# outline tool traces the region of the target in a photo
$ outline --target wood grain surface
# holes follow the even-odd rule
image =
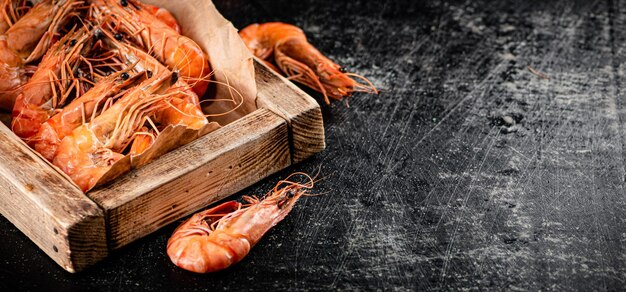
[[[82,270],[107,256],[105,221],[103,211],[76,187],[49,166],[42,158],[37,155],[10,130],[4,124],[0,124],[0,153],[4,153],[0,167],[0,212],[17,227],[52,259],[66,270],[73,272]],[[4,243],[4,248],[8,253],[13,251],[11,244]]]
[[[321,112],[318,103],[287,80],[268,70],[260,63],[255,62],[231,23],[219,14],[211,1],[195,0],[174,5],[167,1],[147,1],[169,10],[188,31],[187,36],[194,38],[210,57],[210,65],[218,74],[215,82],[232,85],[242,97],[242,104],[221,120],[225,126],[214,132],[219,126],[216,121],[199,131],[209,134],[198,139],[199,132],[181,127],[168,128],[163,131],[152,147],[140,155],[116,163],[85,195],[74,186],[69,178],[56,168],[44,162],[6,127],[2,128],[5,142],[4,155],[15,153],[14,159],[0,162],[0,182],[9,190],[4,194],[0,192],[4,215],[65,269],[73,273],[93,264],[106,256],[110,250],[118,249],[208,205],[247,187],[295,162],[299,162],[324,149],[324,132]],[[62,240],[61,244],[49,244],[53,240],[48,232],[39,225],[30,226],[39,216],[64,226],[52,228],[56,236]],[[190,27],[207,29],[189,31]],[[216,95],[224,95],[218,87]],[[255,67],[261,67],[257,71],[255,83]],[[96,237],[92,232],[101,232]],[[208,109],[213,113],[220,110]]]
[[[89,192],[88,196],[106,211],[109,244],[110,249],[117,249],[151,233],[158,229],[242,189],[291,164],[287,124],[284,119],[265,109],[260,109],[241,119],[200,138],[189,145],[164,155],[142,168],[137,169],[99,189]]]
[[[326,132],[327,150],[240,193],[261,195],[291,171],[321,172],[324,179],[315,186],[320,196],[303,198],[288,217],[268,233],[242,262],[226,271],[209,275],[192,275],[171,265],[163,249],[175,223],[123,250],[77,277],[69,277],[5,220],[0,222],[0,236],[15,249],[0,252],[0,285],[34,288],[125,290],[266,290],[276,291],[379,290],[456,291],[460,290],[563,291],[620,291],[626,286],[626,155],[626,29],[626,0],[581,1],[456,1],[452,0],[414,1],[404,0],[374,1],[288,0],[216,1],[217,8],[239,28],[250,23],[280,20],[296,24],[306,31],[312,43],[338,63],[371,79],[383,92],[379,95],[355,95],[347,108],[342,102],[322,107]],[[312,93],[321,102],[322,96]]]
[[[258,89],[256,104],[260,108],[267,108],[288,121],[290,132],[290,143],[293,163],[298,163],[316,153],[322,151],[325,147],[325,138],[322,114],[319,105],[311,97],[285,78],[268,68],[262,61],[255,59],[255,70]]]

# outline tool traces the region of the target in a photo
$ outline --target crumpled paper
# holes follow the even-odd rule
[[[257,109],[255,102],[257,91],[254,70],[253,56],[239,36],[236,28],[218,12],[211,0],[145,0],[144,2],[167,9],[175,15],[185,35],[196,41],[209,56],[211,66],[214,72],[213,80],[225,84],[229,84],[243,96],[243,104],[235,111],[227,115],[211,117],[210,121],[216,121],[221,125],[225,125]],[[234,98],[239,102],[240,96],[225,85],[215,84],[210,84],[209,98],[220,99],[229,99]],[[220,114],[230,111],[234,104],[225,102],[210,102],[203,102],[203,110],[208,114]]]
[[[142,154],[135,156],[128,155],[114,164],[106,174],[102,176],[94,187],[98,187],[111,181],[130,170],[144,165],[175,148],[191,142],[199,137],[217,129],[250,113],[257,109],[255,102],[257,91],[254,69],[253,57],[239,36],[234,26],[219,13],[211,1],[207,0],[191,0],[179,1],[157,0],[144,0],[143,2],[168,9],[177,19],[183,30],[183,34],[197,42],[209,56],[209,61],[214,73],[211,79],[217,82],[210,84],[205,100],[202,104],[204,113],[210,115],[209,119],[210,123],[202,129],[196,130],[190,129],[184,126],[169,126],[162,131],[153,145]],[[236,102],[211,101],[211,99],[234,99]],[[230,84],[230,88],[222,84]]]

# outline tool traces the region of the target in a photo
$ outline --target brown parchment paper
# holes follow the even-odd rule
[[[174,14],[183,30],[183,34],[196,41],[209,56],[211,66],[214,71],[214,80],[223,83],[229,84],[243,95],[244,104],[231,114],[208,118],[223,126],[243,116],[256,110],[255,100],[257,92],[254,71],[253,56],[239,36],[236,28],[218,12],[211,0],[145,0],[143,2],[166,8]],[[239,95],[229,90],[227,86],[215,84],[210,84],[209,98],[226,99],[233,97],[238,101]],[[232,109],[234,104],[223,102],[203,102],[203,109],[206,114],[218,114],[227,112]]]
[[[152,146],[139,156],[128,155],[114,164],[106,174],[102,176],[94,187],[98,187],[111,181],[134,168],[140,167],[146,164],[171,150],[191,142],[201,136],[215,130],[244,116],[256,110],[255,102],[257,91],[254,72],[253,57],[239,36],[234,26],[221,15],[210,0],[184,0],[180,1],[156,0],[144,0],[143,2],[165,8],[174,14],[183,30],[183,34],[197,42],[208,55],[211,67],[215,72],[212,79],[221,83],[230,84],[232,89],[221,85],[211,84],[208,99],[230,99],[234,94],[236,101],[243,102],[236,110],[232,111],[237,104],[224,102],[203,103],[203,111],[207,114],[215,115],[231,111],[229,114],[209,117],[210,122],[203,128],[198,130],[190,129],[184,126],[169,126],[162,131]]]

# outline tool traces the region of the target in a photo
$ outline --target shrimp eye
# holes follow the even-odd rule
[[[339,67],[339,71],[342,73],[346,73],[348,71],[343,67]]]
[[[114,36],[115,39],[119,41],[121,41],[123,39],[123,35],[120,33],[116,33]]]
[[[126,73],[123,73],[119,76],[123,79],[121,80],[126,80],[130,78],[130,75],[129,74],[125,72]]]
[[[69,43],[70,46],[75,46],[77,42],[75,39],[72,39]]]
[[[152,78],[153,74],[152,71],[149,70],[147,71],[146,72],[148,78]]]
[[[176,83],[178,80],[179,76],[178,72],[173,72],[172,74],[171,81],[172,83]]]
[[[103,33],[102,30],[98,29],[97,29],[94,34],[95,38],[97,39],[101,39],[103,37]]]
[[[128,5],[128,1],[126,0],[121,0],[120,3],[122,6],[126,7]]]

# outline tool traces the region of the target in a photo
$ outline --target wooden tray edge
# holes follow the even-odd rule
[[[160,228],[247,187],[291,164],[291,158],[288,139],[288,128],[285,121],[267,109],[259,109],[251,114],[197,140],[179,150],[166,154],[145,167],[135,170],[114,183],[108,188],[99,189],[87,194],[106,210],[110,249],[117,249],[153,232]],[[171,168],[176,163],[189,162],[194,164],[179,169]]]
[[[108,253],[106,241],[104,213],[102,209],[34,152],[9,129],[3,123],[0,127],[0,153],[13,153],[5,156],[0,161],[0,195],[0,212],[52,259],[69,272],[80,271],[104,258]]]
[[[325,149],[325,136],[323,119],[320,106],[314,99],[303,91],[290,81],[276,73],[257,58],[255,58],[255,71],[258,90],[257,95],[257,107],[269,109],[286,120],[290,127],[290,136],[293,163],[297,163]]]

